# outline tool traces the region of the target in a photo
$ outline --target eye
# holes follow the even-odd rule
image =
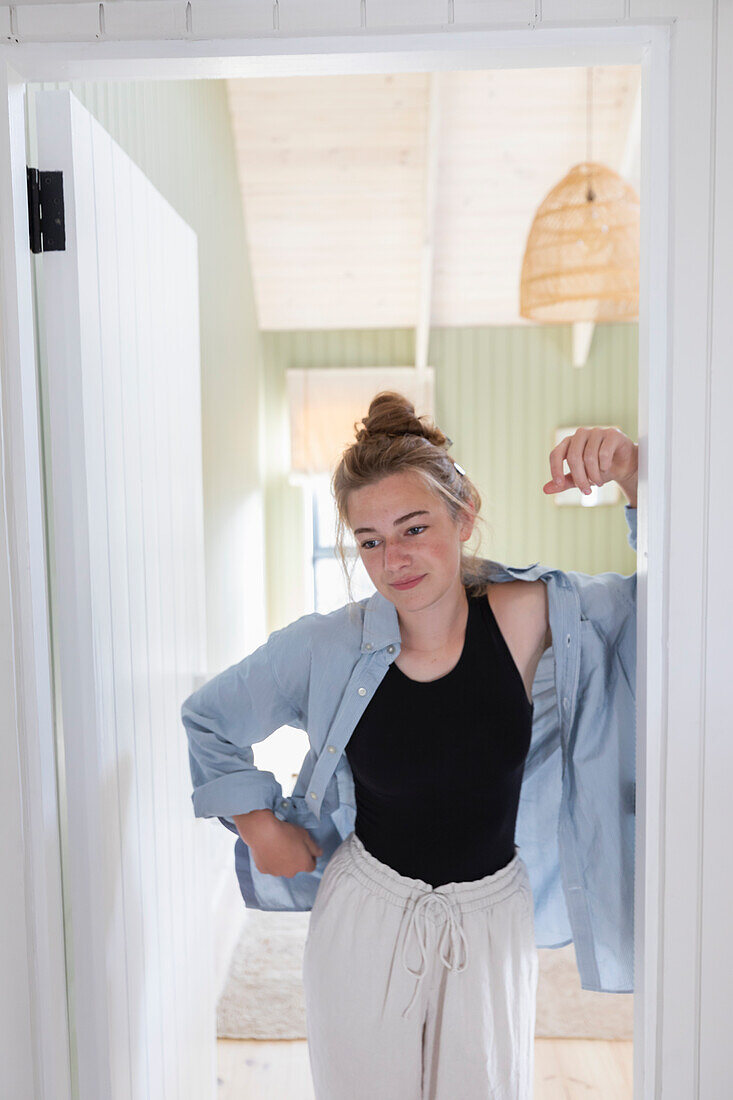
[[[417,525],[407,529],[406,534],[408,534],[413,531],[421,532],[426,529],[427,525]],[[369,545],[379,541],[375,539],[371,539],[361,543],[361,548],[366,549],[371,549],[373,546]]]

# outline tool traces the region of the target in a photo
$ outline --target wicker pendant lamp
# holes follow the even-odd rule
[[[588,122],[589,159],[576,165],[548,194],[536,212],[527,241],[522,267],[520,287],[520,316],[543,323],[626,321],[638,318],[640,203],[634,188],[612,169],[590,159],[591,126]],[[589,70],[588,116],[590,121],[592,70]]]

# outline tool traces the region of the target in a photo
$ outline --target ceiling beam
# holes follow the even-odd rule
[[[415,349],[415,368],[419,373],[426,370],[429,345],[432,295],[433,289],[435,212],[437,203],[437,186],[441,97],[440,92],[442,72],[429,73],[425,174],[423,234],[421,244],[420,267],[420,280],[417,315]]]

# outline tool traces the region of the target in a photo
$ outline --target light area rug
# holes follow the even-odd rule
[[[217,1033],[220,1038],[265,1039],[297,1039],[306,1037],[302,973],[303,950],[310,913],[248,911],[217,1007]],[[590,992],[581,989],[573,945],[556,949],[539,949],[540,968],[537,1001],[536,1037],[544,1038],[633,1039],[633,995]]]

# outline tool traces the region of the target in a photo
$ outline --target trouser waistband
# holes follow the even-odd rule
[[[529,889],[527,872],[516,845],[513,859],[504,867],[481,879],[464,882],[453,882],[434,887],[422,880],[404,876],[379,860],[366,849],[358,836],[353,831],[341,847],[341,857],[347,860],[350,872],[371,892],[383,898],[389,903],[411,911],[403,943],[402,960],[404,969],[418,979],[413,995],[402,1016],[408,1015],[415,1001],[427,966],[426,945],[428,920],[443,925],[438,945],[441,963],[450,970],[463,971],[468,963],[468,945],[461,921],[462,914],[486,908],[503,900],[522,888]],[[407,961],[407,949],[413,932],[420,948],[420,963],[417,969],[410,968]]]
[[[407,877],[380,861],[368,851],[356,833],[352,832],[343,845],[344,854],[348,859],[352,873],[372,892],[392,903],[404,907],[415,895],[425,893],[446,895],[460,907],[461,912],[471,912],[495,903],[514,892],[522,885],[527,885],[527,872],[516,845],[514,855],[510,862],[495,872],[480,879],[464,882],[453,882],[434,887],[423,880]]]

